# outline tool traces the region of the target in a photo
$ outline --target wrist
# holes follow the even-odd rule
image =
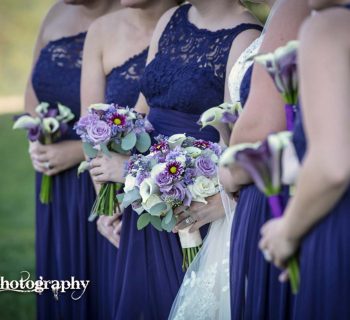
[[[300,231],[300,228],[297,228],[295,223],[294,223],[292,219],[290,219],[288,214],[287,214],[281,218],[282,220],[282,231],[285,235],[288,240],[293,242],[298,243],[302,237],[302,235]]]

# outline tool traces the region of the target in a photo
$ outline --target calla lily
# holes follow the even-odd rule
[[[62,121],[62,122],[66,123],[74,119],[74,117],[75,117],[70,108],[67,107],[59,103],[58,104],[57,106],[59,114],[58,115],[56,118],[58,121]]]
[[[220,105],[209,109],[202,114],[198,122],[203,128],[209,125],[215,127],[222,123],[227,123],[233,125],[238,119],[239,115],[242,111],[242,107],[240,103],[230,104],[232,103],[224,103]]]
[[[23,115],[17,119],[13,126],[13,129],[32,129],[38,127],[40,124],[40,119],[38,118],[34,118],[28,115]]]
[[[40,103],[35,109],[35,112],[38,114],[43,115],[47,113],[49,108],[49,104],[45,102]]]
[[[42,121],[42,125],[44,133],[49,134],[51,134],[55,132],[59,129],[60,126],[58,121],[54,118],[50,117],[48,118],[44,118]]]
[[[89,106],[89,110],[95,110],[99,111],[100,110],[105,111],[109,109],[110,107],[110,105],[109,104],[97,103],[98,104],[93,104]]]
[[[157,185],[155,184],[151,178],[147,178],[141,183],[140,188],[140,193],[143,203],[146,203],[148,199],[151,195],[156,193],[159,189]]]
[[[254,57],[255,61],[265,66],[267,71],[275,82],[276,87],[281,94],[285,103],[285,109],[287,126],[288,130],[292,130],[294,126],[294,122],[296,107],[298,100],[298,89],[297,66],[297,57],[298,41],[290,41],[284,46],[276,49],[274,53],[270,53],[259,55]]]
[[[221,166],[226,166],[233,165],[235,162],[235,156],[237,152],[248,148],[253,149],[257,149],[260,145],[260,143],[242,143],[228,148],[224,151],[220,159],[219,164]]]

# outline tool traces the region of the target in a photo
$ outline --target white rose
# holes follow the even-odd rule
[[[159,163],[161,164],[157,164],[152,168],[151,173],[151,178],[154,180],[158,174],[164,171],[166,167],[166,164],[164,163]]]
[[[169,145],[171,149],[173,149],[178,146],[181,146],[182,144],[186,139],[186,135],[184,134],[177,134],[170,136],[168,140]]]
[[[142,200],[143,203],[147,203],[146,202],[152,194],[156,193],[159,190],[157,186],[153,181],[153,179],[149,178],[147,178],[141,183],[140,188],[140,193]]]
[[[136,182],[136,178],[131,175],[127,175],[125,179],[124,193],[125,191],[126,193],[131,191],[135,188]]]
[[[185,150],[189,156],[193,158],[197,158],[202,152],[202,150],[196,147],[186,147]]]
[[[214,182],[210,179],[207,178],[203,176],[201,176],[196,178],[193,185],[189,185],[188,188],[193,198],[192,200],[194,201],[206,203],[208,202],[204,199],[206,198],[213,195],[217,193],[217,189]]]
[[[158,195],[154,194],[152,194],[147,200],[146,202],[142,203],[143,206],[145,210],[149,212],[150,209],[156,205],[160,203],[164,203],[164,202]]]

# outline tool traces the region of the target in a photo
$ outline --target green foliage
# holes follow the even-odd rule
[[[24,131],[15,131],[11,129],[13,124],[12,115],[2,115],[0,118],[0,148],[3,152],[0,158],[1,177],[0,192],[0,250],[1,254],[0,263],[0,275],[10,280],[20,279],[20,272],[25,270],[31,273],[31,278],[35,280],[34,259],[34,172],[31,166],[28,154],[28,143]],[[20,320],[28,320],[35,319],[35,294],[29,294],[0,292],[0,319],[5,320],[15,319]]]
[[[0,95],[16,95],[24,93],[25,84],[31,68],[34,44],[40,27],[40,24],[49,8],[55,2],[51,0],[0,0],[0,62]]]

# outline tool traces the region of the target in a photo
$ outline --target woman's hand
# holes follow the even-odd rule
[[[91,176],[95,183],[100,184],[111,182],[124,182],[125,178],[124,177],[124,164],[129,158],[129,156],[113,152],[110,152],[110,156],[103,154],[99,154],[95,159],[91,160],[90,165],[90,172]]]
[[[49,176],[55,175],[76,165],[85,159],[84,158],[81,141],[74,140],[76,141],[64,141],[52,144],[47,145],[43,145],[38,142],[30,142],[29,152],[33,165],[34,169],[39,172],[43,173]]]
[[[192,225],[189,231],[193,232],[197,230],[204,225],[210,223],[219,219],[225,216],[225,211],[223,206],[221,197],[220,193],[217,194],[206,199],[209,203],[205,204],[197,202],[193,202],[189,208],[181,207],[175,209],[175,213],[178,219],[178,222],[174,230],[175,232],[179,230],[184,229]]]
[[[291,256],[297,251],[299,244],[299,239],[294,239],[288,238],[288,232],[286,226],[285,220],[282,218],[277,218],[269,221],[262,226],[261,231],[262,238],[259,243],[259,248],[263,251],[264,255],[267,260],[271,260],[277,267],[282,268],[286,267],[286,263]]]
[[[116,214],[112,216],[100,216],[97,221],[97,228],[100,233],[106,238],[117,248],[119,248],[120,240],[120,235],[122,226],[122,222],[120,218],[120,214]]]

